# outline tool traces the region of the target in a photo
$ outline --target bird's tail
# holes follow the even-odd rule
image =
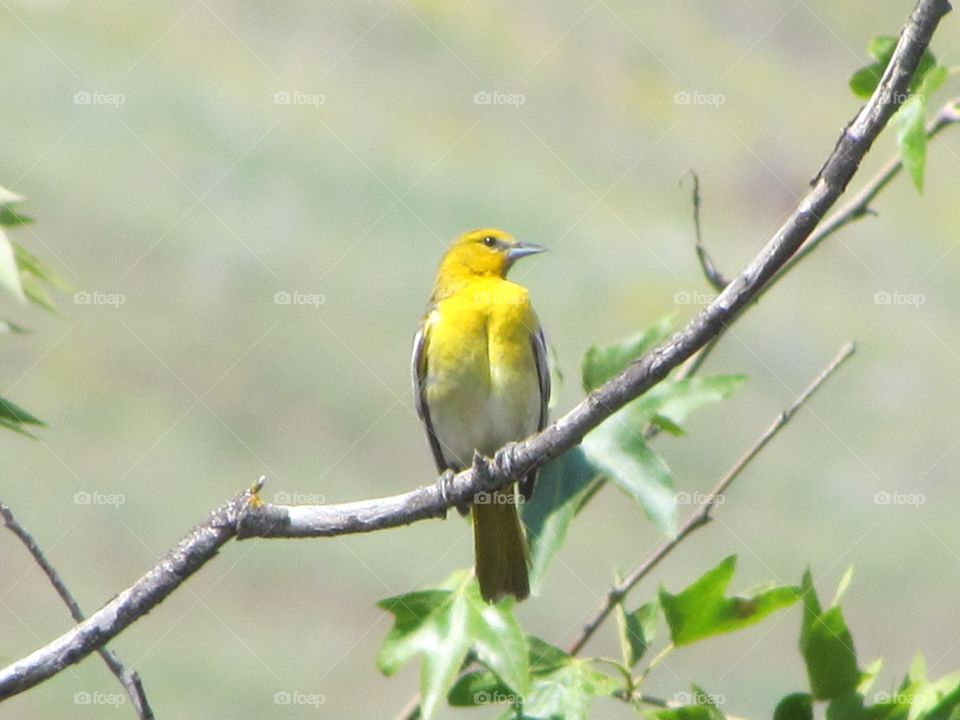
[[[529,596],[528,555],[526,541],[517,510],[517,499],[515,487],[485,493],[472,505],[475,541],[475,568],[482,596],[488,602],[495,602],[505,595],[514,595],[519,601]]]

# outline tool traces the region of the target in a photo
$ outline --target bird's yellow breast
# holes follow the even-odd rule
[[[471,283],[460,291],[438,302],[426,320],[426,369],[425,398],[443,454],[453,464],[459,467],[469,467],[474,450],[490,455],[507,442],[521,440],[536,430],[540,412],[540,388],[531,337],[538,331],[538,321],[523,287],[499,278],[483,278]]]

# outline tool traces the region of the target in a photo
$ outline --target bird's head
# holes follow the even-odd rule
[[[443,257],[438,274],[438,285],[442,282],[455,282],[477,277],[505,277],[508,271],[515,261],[526,256],[544,252],[546,248],[536,245],[519,241],[503,231],[490,228],[485,228],[466,232],[456,239]]]

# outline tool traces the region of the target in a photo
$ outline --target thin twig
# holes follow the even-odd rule
[[[899,173],[903,168],[899,153],[890,158],[874,176],[865,184],[861,190],[833,212],[810,236],[800,249],[781,269],[755,298],[754,303],[758,302],[764,295],[820,245],[826,239],[847,225],[868,215],[877,213],[869,206],[877,196]],[[942,106],[927,125],[926,131],[927,139],[932,139],[944,129],[960,122],[960,98],[954,98]],[[686,376],[692,375],[703,363],[714,349],[718,336],[682,368],[681,372],[687,371]],[[699,234],[697,252],[702,261]]]
[[[585,435],[625,405],[645,393],[729,327],[808,238],[845,189],[876,138],[907,93],[910,81],[941,19],[951,9],[948,0],[920,0],[901,33],[888,66],[875,91],[843,131],[812,186],[762,250],[718,296],[681,330],[592,392],[582,402],[540,432],[518,443],[505,445],[489,459],[476,455],[472,466],[450,480],[392,497],[326,506],[279,506],[257,503],[250,492],[242,494],[217,509],[144,576],[74,628],[29,655],[0,670],[0,700],[33,687],[100,648],[157,605],[209,560],[233,537],[318,537],[374,531],[446,515],[447,509],[470,501],[477,492],[502,488],[581,442]]]
[[[41,568],[68,609],[74,621],[78,623],[83,621],[85,617],[77,602],[47,559],[33,537],[15,518],[10,507],[0,501],[0,513],[3,517],[5,526],[23,543],[37,564]],[[134,670],[127,670],[113,652],[104,646],[97,650],[107,666],[124,687],[140,720],[154,720],[154,715],[148,701],[138,673]]]
[[[570,646],[568,651],[572,656],[578,653],[616,606],[623,601],[626,594],[651,571],[681,542],[693,532],[709,522],[711,510],[715,507],[717,500],[778,432],[787,424],[794,415],[821,386],[855,351],[855,344],[851,342],[844,345],[834,359],[821,372],[787,410],[783,411],[752,446],[728,469],[711,490],[696,511],[689,516],[675,536],[667,540],[623,579],[611,587],[594,615]]]
[[[701,198],[699,188],[699,178],[696,172],[692,169],[687,172],[691,176],[693,185],[692,196],[693,217],[695,233],[695,249],[704,275],[708,282],[716,291],[720,292],[729,284],[729,280],[723,276],[707,251],[702,241],[701,220],[700,212],[701,206]]]

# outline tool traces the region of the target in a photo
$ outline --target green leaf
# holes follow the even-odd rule
[[[886,65],[875,63],[859,69],[852,75],[849,81],[849,85],[854,95],[864,98],[870,97],[879,83]]]
[[[827,720],[867,720],[867,714],[862,695],[854,692],[847,692],[830,700],[825,713]]]
[[[6,320],[0,320],[0,334],[25,334],[29,332],[26,328]]]
[[[926,680],[925,668],[919,674],[915,668],[911,670],[912,683],[905,682],[897,694],[910,705],[910,718],[918,720],[953,720],[960,712],[960,672],[955,672],[942,677],[935,681]]]
[[[9,207],[7,206],[0,206],[0,226],[16,226],[33,222],[33,219],[27,216],[18,213]]]
[[[495,673],[511,690],[523,695],[529,684],[528,651],[521,631],[512,614],[512,603],[508,601],[490,605],[483,601],[474,577],[461,572],[451,578],[453,589],[420,591],[381,600],[378,605],[394,615],[394,624],[387,636],[378,657],[378,666],[384,674],[391,675],[417,655],[422,655],[420,688],[422,697],[421,706],[425,719],[433,716],[440,702],[451,689],[471,646],[475,649],[478,659]]]
[[[724,593],[735,571],[736,555],[728,557],[679,594],[673,595],[660,587],[660,602],[670,630],[672,642],[677,646],[688,644],[712,635],[735,631],[753,624],[772,612],[791,605],[799,599],[799,588],[788,586],[773,587],[750,596],[725,597]]]
[[[642,355],[668,336],[672,323],[672,317],[663,317],[652,326],[619,344],[603,347],[593,346],[588,349],[582,360],[582,381],[585,392],[589,392],[624,370],[629,363]]]
[[[635,419],[636,408],[632,403],[613,415],[586,436],[581,445],[587,458],[617,485],[640,504],[646,514],[664,533],[671,535],[675,532],[677,511],[672,475],[665,462],[643,440],[642,433],[646,423],[644,418]]]
[[[696,685],[692,684],[690,697],[694,702],[683,706],[655,712],[654,716],[662,720],[725,720],[725,716],[719,709],[714,701],[712,696]]]
[[[590,667],[590,660],[572,657],[563,651],[533,636],[527,636],[529,670],[532,678],[530,689],[526,695],[520,695],[487,669],[464,674],[451,689],[448,698],[451,705],[461,707],[496,705],[507,707],[523,706],[522,718],[532,720],[546,720],[586,718],[587,709],[595,696],[612,694],[621,688],[614,680]],[[505,717],[522,717],[511,710]]]
[[[24,201],[24,197],[5,188],[0,185],[0,205],[16,204]]]
[[[54,313],[58,312],[56,307],[49,293],[36,276],[29,272],[23,272],[20,277],[23,291],[28,299],[32,302]]]
[[[685,435],[685,430],[673,421],[663,415],[655,414],[651,419],[651,423],[659,429],[675,436],[680,436]]]
[[[660,613],[659,603],[655,600],[640,606],[637,610],[627,614],[621,602],[616,605],[616,609],[621,649],[624,663],[628,668],[634,666],[642,657],[656,635],[658,621]]]
[[[705,405],[718,402],[729,397],[746,381],[747,377],[741,374],[732,374],[706,377],[697,376],[674,381],[667,380],[658,384],[629,405],[634,406],[633,422],[643,424],[665,420],[677,427],[681,426],[694,411]]]
[[[860,69],[854,73],[850,80],[850,86],[856,96],[863,97],[868,97],[872,94],[879,82],[893,54],[898,40],[897,36],[877,36],[872,39],[868,45],[868,53],[876,62]],[[936,57],[927,49],[919,62],[910,86],[910,92],[916,91],[926,74],[936,66]]]
[[[73,290],[72,286],[64,279],[35,256],[30,253],[18,243],[14,243],[15,255],[18,266],[22,272],[28,272],[33,274],[39,279],[64,292],[69,292]]]
[[[567,720],[586,720],[589,707],[595,696],[610,695],[621,689],[621,685],[608,676],[591,668],[589,660],[567,656],[567,661],[549,673],[534,677],[530,692],[524,697],[523,708],[524,717],[541,720],[560,718]]]
[[[898,40],[897,36],[875,36],[869,41],[867,51],[872,58],[885,66],[889,61],[893,54]]]
[[[773,720],[813,720],[813,712],[812,697],[807,693],[793,693],[782,698],[778,704],[774,712]]]
[[[800,649],[806,665],[812,696],[817,699],[831,699],[855,691],[860,682],[861,675],[857,663],[852,637],[847,627],[839,606],[834,606],[823,612],[813,586],[811,573],[808,569],[803,576],[802,588],[804,608],[800,639]]]
[[[716,707],[708,705],[687,705],[681,707],[665,709],[654,713],[654,716],[660,720],[724,720],[725,717]]]
[[[922,95],[913,95],[902,104],[897,112],[896,116],[899,126],[897,141],[900,149],[901,161],[904,167],[908,172],[917,190],[922,193],[925,166],[927,138],[925,125],[926,113],[926,106]]]
[[[0,228],[0,287],[4,288],[14,296],[20,303],[26,303],[26,298],[15,256],[13,247],[2,228]]]
[[[35,437],[23,425],[45,426],[45,423],[12,402],[0,396],[0,427],[4,427],[29,437]]]
[[[852,579],[854,570],[854,566],[850,564],[838,584],[832,604],[834,606],[839,604],[846,592]]]
[[[547,568],[564,541],[570,522],[579,508],[591,480],[599,473],[587,460],[581,447],[574,447],[550,462],[540,471],[536,488],[535,501],[523,504],[521,510],[522,519],[526,528],[531,560],[530,579],[531,590],[536,593],[542,584]]]
[[[871,688],[883,666],[883,658],[881,657],[869,664],[861,673],[861,677],[860,682],[857,687],[858,692],[865,695]],[[838,600],[835,600],[834,604],[837,604]]]
[[[452,707],[474,707],[494,704],[507,703],[516,697],[508,686],[489,670],[479,670],[464,674],[456,682],[447,695],[447,700]]]
[[[527,636],[528,657],[531,675],[537,676],[549,674],[567,664],[571,657],[564,651],[534,636]]]

